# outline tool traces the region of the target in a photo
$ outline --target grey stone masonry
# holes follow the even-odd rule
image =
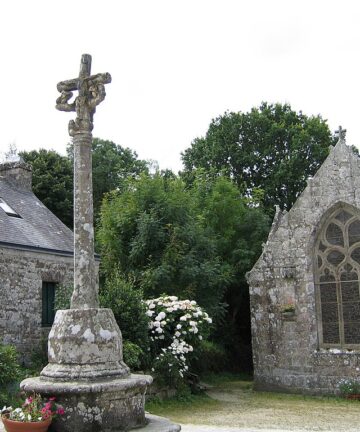
[[[63,256],[50,253],[20,250],[15,248],[0,246],[0,294],[1,298],[0,305],[0,341],[5,344],[11,344],[16,346],[24,362],[29,363],[32,351],[39,346],[42,338],[47,337],[50,328],[42,327],[42,281],[65,284],[72,284],[73,272],[73,256]]]
[[[31,166],[20,160],[0,163],[0,343],[15,345],[19,352],[23,362],[29,365],[32,352],[40,348],[42,339],[47,337],[49,330],[48,324],[42,322],[43,306],[43,283],[71,285],[74,271],[73,260],[73,233],[53,214],[49,211],[31,191],[32,177]]]
[[[344,131],[340,130],[338,142],[313,178],[309,178],[307,186],[288,213],[277,209],[270,233],[261,256],[247,277],[250,288],[251,316],[255,388],[263,390],[274,390],[315,394],[329,394],[338,393],[338,383],[343,378],[360,378],[360,309],[358,248],[360,220],[360,159],[345,142]]]
[[[28,164],[21,160],[15,162],[5,162],[0,165],[0,176],[16,187],[26,190],[31,191],[32,187],[32,168],[30,164]]]

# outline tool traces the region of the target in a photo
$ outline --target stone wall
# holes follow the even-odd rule
[[[337,208],[350,208],[360,213],[360,160],[344,142],[340,140],[314,177],[308,180],[308,185],[289,212],[277,211],[268,240],[258,261],[248,275],[250,291],[255,388],[265,390],[296,392],[316,394],[336,393],[339,380],[345,377],[357,377],[360,373],[360,352],[356,349],[323,348],[319,343],[314,278],[314,247],[317,236],[329,214]],[[292,302],[296,308],[294,313],[282,313],[282,306]]]
[[[29,355],[34,348],[39,346],[40,340],[48,334],[49,329],[41,326],[42,310],[42,282],[53,282],[65,284],[73,284],[73,257],[39,252],[0,247],[0,342],[15,345],[20,353],[23,361],[28,364]]]

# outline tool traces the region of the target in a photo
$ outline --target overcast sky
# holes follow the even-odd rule
[[[107,98],[98,106],[95,118],[94,136],[110,140],[137,151],[139,158],[157,160],[161,169],[170,168],[176,170],[181,168],[180,153],[189,147],[195,137],[204,135],[211,119],[227,111],[247,111],[262,102],[289,102],[294,110],[302,110],[306,115],[321,114],[333,131],[340,124],[347,129],[347,142],[360,147],[359,103],[360,99],[360,2],[356,0],[100,0],[11,0],[0,3],[0,25],[1,55],[0,152],[6,151],[10,143],[15,143],[18,150],[53,149],[64,155],[69,138],[66,126],[75,113],[58,112],[54,107],[58,95],[56,87],[57,82],[78,76],[81,53],[92,54],[92,73],[111,72],[113,82],[106,86]]]

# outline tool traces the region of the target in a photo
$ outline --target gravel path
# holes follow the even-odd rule
[[[169,413],[171,420],[182,425],[182,432],[303,432],[307,431],[326,432],[359,432],[360,403],[356,401],[346,401],[341,399],[325,398],[314,398],[296,395],[273,394],[267,393],[259,393],[251,391],[251,382],[244,386],[244,382],[231,382],[221,384],[208,390],[208,395],[218,402],[207,408],[203,406],[180,410]],[[165,412],[160,415],[167,415]]]

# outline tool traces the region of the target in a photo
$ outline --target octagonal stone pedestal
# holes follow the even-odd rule
[[[152,377],[143,375],[131,375],[126,378],[111,379],[103,380],[98,379],[87,382],[76,381],[58,382],[51,380],[46,380],[40,377],[26,379],[21,383],[21,387],[26,393],[36,392],[45,397],[55,396],[57,402],[65,408],[65,414],[54,421],[53,428],[55,432],[75,432],[124,431],[145,426],[146,422],[144,409],[146,388],[152,381]]]
[[[49,363],[42,371],[39,377],[25,379],[19,386],[28,394],[35,392],[45,397],[54,396],[59,404],[63,406],[66,414],[55,419],[51,427],[54,432],[115,432],[126,431],[136,428],[149,428],[155,421],[148,421],[145,416],[145,393],[152,380],[152,376],[130,374],[129,368],[123,361],[121,332],[110,309],[91,308],[87,309],[74,309],[57,311],[53,326],[49,335],[48,352]],[[172,424],[163,419],[161,432],[174,432],[181,430],[179,426]]]

